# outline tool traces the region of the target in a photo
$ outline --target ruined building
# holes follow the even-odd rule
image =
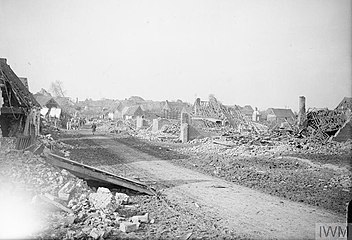
[[[13,71],[7,63],[6,59],[0,57],[0,127],[1,131],[0,137],[35,136],[39,134],[40,117],[39,110],[40,105],[29,91],[25,84],[29,85],[25,78],[24,83],[21,80]]]

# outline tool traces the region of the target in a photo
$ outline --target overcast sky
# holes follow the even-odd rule
[[[51,81],[62,81],[69,97],[83,99],[89,98],[98,99],[102,98],[123,99],[134,95],[153,100],[172,100],[181,99],[192,103],[196,97],[207,99],[209,94],[213,94],[225,104],[251,105],[263,109],[270,107],[288,107],[297,110],[299,94],[307,97],[307,107],[326,107],[333,108],[346,96],[351,96],[351,0],[156,0],[141,1],[127,0],[97,1],[55,0],[51,1],[27,0],[0,0],[0,57],[7,58],[8,62],[17,75],[28,78],[31,92],[35,93],[42,88],[49,89]]]

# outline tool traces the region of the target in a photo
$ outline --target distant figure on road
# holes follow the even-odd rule
[[[95,132],[96,131],[96,127],[97,127],[95,123],[93,121],[92,127],[91,125],[93,136]]]

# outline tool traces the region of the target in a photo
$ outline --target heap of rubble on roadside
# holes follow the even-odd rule
[[[88,186],[86,182],[78,178],[65,170],[60,170],[45,162],[44,159],[28,151],[24,152],[20,151],[5,149],[0,149],[0,182],[1,180],[0,190],[7,198],[20,198],[27,205],[36,209],[43,223],[38,231],[27,237],[33,238],[78,239],[84,239],[88,238],[97,239],[117,235],[122,232],[127,233],[135,231],[139,228],[141,224],[146,224],[150,222],[148,213],[138,214],[138,206],[130,203],[130,197],[124,193],[112,192],[106,188],[101,188],[95,189]]]
[[[229,145],[241,145],[246,144],[256,146],[266,146],[281,145],[285,144],[292,147],[295,152],[296,150],[321,149],[320,145],[340,145],[333,142],[334,135],[344,124],[348,119],[345,114],[335,110],[310,110],[307,115],[304,129],[298,129],[297,124],[283,124],[284,128],[277,125],[274,126],[264,125],[268,123],[255,123],[249,124],[250,121],[246,121],[247,128],[243,128],[241,131],[231,126],[223,126],[220,124],[207,124],[205,119],[201,121],[204,123],[196,127],[209,134],[208,137],[202,136],[187,143],[192,144],[206,142],[210,139],[209,135],[217,138]],[[159,131],[152,131],[151,126],[141,129],[136,129],[131,119],[127,121],[111,122],[102,123],[98,131],[113,133],[125,133],[148,141],[167,142],[175,143],[180,142],[180,123],[172,123],[164,125]],[[247,126],[256,125],[256,129]],[[329,151],[328,146],[325,151]],[[259,126],[261,130],[258,132]],[[330,149],[336,149],[335,147]]]

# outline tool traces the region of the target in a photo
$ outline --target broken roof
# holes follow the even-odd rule
[[[120,102],[116,103],[118,104],[112,104],[114,105],[110,106],[109,111],[112,112],[119,111],[117,112],[122,112],[123,108],[124,110],[124,105]]]
[[[279,118],[283,118],[287,117],[294,118],[295,116],[291,109],[287,109],[273,108],[269,108],[268,110],[272,112],[275,116]]]
[[[189,106],[185,103],[181,102],[170,102],[167,100],[166,100],[162,109],[164,110],[171,111],[177,111],[181,112],[183,108],[187,107]]]
[[[54,98],[50,96],[46,96],[39,93],[35,93],[37,94],[34,94],[34,96],[37,101],[41,106],[41,107],[45,107],[49,104],[55,106],[55,107],[59,107],[59,105],[55,100]]]
[[[336,108],[336,109],[345,110],[349,109],[352,110],[352,97],[344,97],[342,101],[340,102]]]
[[[26,107],[28,108],[34,106],[40,107],[40,105],[29,91],[23,84],[21,80],[19,78],[13,71],[7,63],[7,60],[4,58],[0,58],[0,79],[2,79],[6,84],[6,81],[10,85],[13,92],[15,96],[18,101],[20,107]]]
[[[126,107],[123,112],[124,112],[123,115],[132,116],[140,116],[144,114],[144,112],[140,106],[139,105],[137,106]]]
[[[41,90],[37,93],[35,94],[40,94],[46,96],[52,97],[52,95],[47,91],[43,88],[41,88]]]
[[[72,107],[76,104],[68,97],[56,97],[54,98],[55,100],[60,106]]]
[[[245,105],[244,107],[240,107],[240,110],[242,114],[248,115],[252,115],[254,111],[252,107],[249,105]]]

